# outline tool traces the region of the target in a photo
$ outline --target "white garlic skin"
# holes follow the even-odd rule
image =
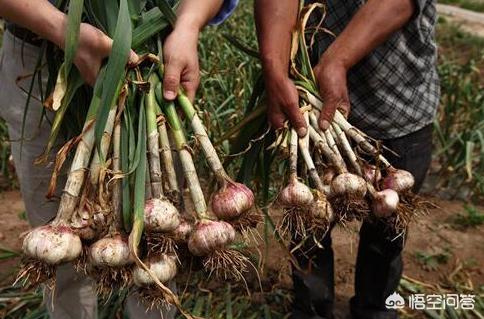
[[[334,178],[331,184],[331,196],[348,196],[354,198],[363,198],[366,194],[367,191],[366,182],[363,178],[357,175],[349,173],[343,173]]]
[[[133,263],[132,262],[131,256],[127,240],[123,239],[120,235],[118,235],[111,237],[107,237],[97,241],[89,248],[89,255],[91,263],[95,266],[120,267]]]
[[[284,189],[283,189],[279,195],[278,201],[284,206],[289,207],[306,207],[312,204],[314,200],[313,194],[310,188],[303,183],[294,178]]]
[[[82,248],[82,244],[79,236],[72,231],[68,226],[58,225],[60,226],[46,225],[35,228],[28,233],[24,239],[22,248],[25,255],[29,257],[37,259],[51,265],[55,265],[75,260],[81,254]]]
[[[172,203],[165,199],[154,198],[146,201],[145,206],[144,213],[144,217],[145,227],[147,231],[156,232],[170,232],[174,230],[179,226],[180,222],[180,218],[179,213],[175,206]]]
[[[176,258],[174,256],[165,254],[150,260],[146,261],[145,264],[161,283],[166,283],[171,280],[176,276],[177,272]],[[148,272],[144,269],[138,266],[136,266],[133,272],[133,280],[136,285],[140,287],[147,286],[155,284],[155,282]]]
[[[385,190],[378,192],[372,202],[372,211],[376,216],[381,217],[388,217],[395,213],[398,207],[399,201],[399,196],[397,192],[391,189],[385,189]]]

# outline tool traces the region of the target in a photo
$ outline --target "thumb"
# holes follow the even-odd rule
[[[163,94],[165,99],[170,100],[174,100],[178,93],[180,82],[180,76],[182,71],[182,67],[176,63],[171,63],[169,62],[165,64],[165,72],[163,80]]]
[[[325,130],[329,128],[333,119],[336,109],[338,105],[338,101],[334,100],[328,100],[330,101],[325,101],[324,105],[321,111],[318,123],[320,128],[323,130]]]

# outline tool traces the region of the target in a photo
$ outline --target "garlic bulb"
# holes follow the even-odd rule
[[[235,230],[229,223],[222,221],[203,220],[197,223],[194,230],[191,235],[188,242],[188,247],[191,253],[196,256],[203,256],[208,255],[214,251],[219,249],[223,249],[234,241],[235,237]]]
[[[310,205],[314,202],[314,197],[310,188],[295,178],[290,180],[289,185],[286,186],[281,192],[278,199],[282,205],[289,207],[305,207]]]
[[[414,185],[415,181],[413,175],[409,172],[405,170],[391,168],[388,173],[388,174],[384,179],[382,184],[384,189],[392,189],[399,193],[407,191],[411,189]]]
[[[116,236],[104,238],[94,243],[89,249],[89,256],[91,261],[93,265],[98,266],[119,267],[124,266],[132,262],[130,257],[130,253],[127,240],[123,238],[119,235],[114,235]]]
[[[227,182],[224,186],[213,195],[211,204],[213,212],[219,219],[226,220],[231,220],[235,219],[248,210],[254,205],[254,196],[251,190],[246,186],[244,184],[232,182]]]
[[[359,176],[349,173],[343,173],[334,178],[331,184],[331,194],[337,196],[346,196],[354,198],[362,198],[365,196],[367,189],[365,180]]]
[[[161,283],[165,283],[173,279],[177,272],[176,258],[174,256],[165,254],[152,259],[145,262],[146,265]],[[155,283],[155,282],[148,272],[144,269],[138,266],[136,266],[133,272],[133,280],[136,285],[140,287],[144,286],[148,286]]]
[[[397,192],[391,189],[385,189],[385,190],[378,192],[372,202],[372,210],[375,215],[379,217],[388,217],[392,215],[397,209],[399,202],[399,197]]]
[[[180,219],[178,211],[175,206],[166,199],[161,199],[155,198],[146,201],[145,206],[144,215],[145,227],[147,231],[158,232],[169,232],[174,230],[178,227],[180,223]]]
[[[53,265],[71,261],[77,258],[81,254],[82,246],[80,238],[68,226],[58,225],[60,226],[46,225],[34,229],[29,232],[24,239],[22,248],[25,255],[42,261],[48,264]]]

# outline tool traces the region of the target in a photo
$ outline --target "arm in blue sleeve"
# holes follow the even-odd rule
[[[225,21],[234,11],[238,4],[239,0],[224,0],[224,2],[220,10],[217,14],[209,23],[209,25],[218,25]]]

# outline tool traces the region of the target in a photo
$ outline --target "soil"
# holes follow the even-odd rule
[[[405,267],[404,275],[406,279],[412,282],[417,282],[424,286],[428,285],[429,289],[446,289],[451,292],[456,280],[464,281],[477,289],[484,284],[484,273],[482,267],[484,263],[484,256],[481,251],[484,246],[484,225],[463,229],[458,227],[453,220],[457,214],[464,214],[464,202],[440,200],[432,198],[431,200],[441,208],[431,209],[430,214],[421,218],[411,226],[404,255]],[[346,229],[336,228],[333,232],[333,246],[335,254],[336,274],[336,318],[344,318],[348,317],[347,308],[348,300],[353,294],[354,265],[356,257],[359,223],[350,223]],[[21,236],[28,228],[28,223],[23,217],[24,208],[20,194],[17,190],[0,193],[0,246],[17,251],[21,249]],[[288,259],[287,254],[280,245],[271,242],[264,273],[269,273],[277,282],[277,286],[288,289],[291,285]],[[15,258],[7,260],[0,260],[0,284],[5,285],[12,282],[15,266],[20,259]],[[277,218],[278,212],[274,211],[270,213]],[[426,262],[422,261],[426,258],[431,258]],[[440,262],[433,260],[438,258]]]
[[[404,253],[404,278],[410,282],[425,287],[425,291],[429,293],[456,292],[455,286],[464,282],[476,293],[484,283],[484,256],[481,251],[484,246],[484,225],[465,228],[459,227],[455,222],[455,217],[459,214],[465,214],[464,202],[443,200],[429,197],[430,201],[439,207],[432,209],[428,215],[420,217],[418,221],[412,222],[407,237],[406,247]],[[335,314],[336,318],[348,318],[348,301],[353,296],[354,268],[357,254],[359,223],[355,222],[348,225],[345,229],[341,227],[334,229],[332,235],[335,258],[335,268],[336,297]],[[288,262],[281,266],[281,258],[287,255],[278,245],[272,245],[267,265],[268,271],[279,273],[283,286],[291,287]],[[483,207],[477,207],[480,212],[484,211]]]

